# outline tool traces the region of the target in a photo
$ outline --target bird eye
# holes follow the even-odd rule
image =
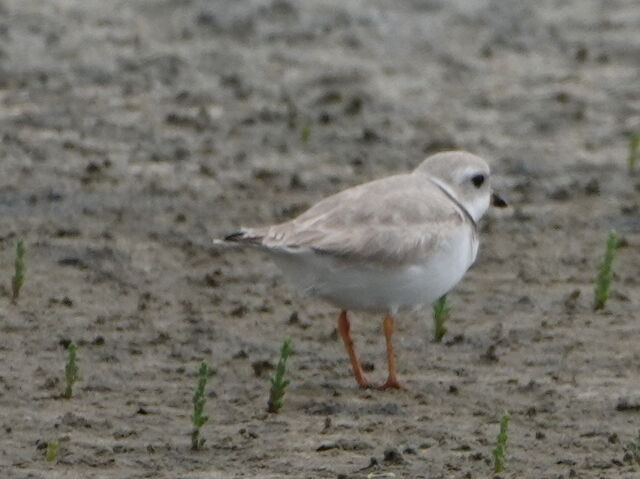
[[[474,175],[471,179],[472,182],[476,188],[480,188],[483,184],[485,180],[485,175],[481,174],[477,174],[479,175]]]

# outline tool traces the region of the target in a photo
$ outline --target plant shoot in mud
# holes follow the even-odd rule
[[[492,451],[492,455],[494,459],[494,472],[499,473],[503,471],[506,457],[506,446],[508,438],[508,424],[510,419],[507,413],[505,413],[500,420],[500,428],[497,436],[495,448]]]
[[[450,306],[447,303],[447,295],[445,294],[436,301],[433,306],[434,335],[434,342],[440,343],[447,331],[444,323],[449,319],[451,310]]]
[[[604,308],[609,297],[611,284],[613,277],[613,268],[612,266],[618,244],[617,234],[615,230],[610,230],[607,241],[605,255],[599,269],[596,283],[594,305],[594,310],[600,310]]]
[[[58,454],[59,450],[59,442],[55,441],[49,441],[47,444],[47,448],[45,457],[46,461],[51,462],[57,459]]]
[[[12,278],[12,298],[14,303],[17,302],[21,288],[23,284],[24,280],[25,270],[26,270],[24,261],[25,251],[24,243],[21,239],[17,244],[16,248],[15,267],[15,272]]]
[[[283,401],[286,387],[289,385],[290,381],[284,378],[286,371],[286,364],[289,357],[293,352],[291,338],[286,338],[283,343],[281,350],[280,357],[274,375],[270,378],[271,386],[267,411],[273,413],[277,413],[283,405]]]
[[[311,126],[308,122],[303,128],[301,132],[301,139],[304,144],[306,144],[309,142],[311,135]]]
[[[630,136],[629,153],[627,162],[628,164],[628,169],[630,174],[634,172],[636,164],[640,155],[640,133],[632,133]]]
[[[624,457],[625,462],[630,463],[635,463],[640,465],[640,430],[638,434],[634,440],[627,445]]]
[[[203,361],[200,366],[198,374],[198,383],[193,398],[193,413],[191,416],[191,420],[194,427],[191,434],[191,448],[193,451],[202,449],[206,440],[204,438],[200,438],[200,428],[208,421],[208,416],[203,414],[204,407],[206,400],[205,393],[205,389],[209,371],[208,365]]]
[[[72,391],[74,383],[79,379],[79,369],[77,366],[77,357],[76,355],[77,347],[74,343],[70,343],[67,348],[68,352],[68,356],[67,361],[65,368],[66,389],[63,395],[64,399],[70,399],[72,396]]]

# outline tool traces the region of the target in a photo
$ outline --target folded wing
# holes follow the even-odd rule
[[[292,254],[312,250],[317,253],[335,256],[348,260],[384,264],[404,264],[417,261],[439,245],[449,241],[454,231],[465,226],[466,217],[444,193],[420,176],[409,174],[390,177],[351,188],[323,200],[299,216],[287,222],[263,228],[247,229],[228,237],[232,241],[248,242],[276,251]]]

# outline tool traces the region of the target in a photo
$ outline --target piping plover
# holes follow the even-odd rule
[[[387,347],[388,377],[381,389],[401,387],[397,379],[392,339],[395,315],[402,310],[413,310],[430,305],[457,284],[476,258],[479,244],[477,222],[491,205],[502,207],[507,205],[489,186],[489,167],[482,158],[467,152],[453,151],[435,154],[427,158],[411,173],[392,176],[349,188],[321,201],[296,218],[276,225],[254,228],[244,228],[225,237],[223,241],[256,247],[267,252],[303,293],[319,297],[341,309],[338,321],[338,329],[345,344],[357,383],[364,388],[370,387],[354,349],[347,313],[348,309],[384,314],[383,329]]]

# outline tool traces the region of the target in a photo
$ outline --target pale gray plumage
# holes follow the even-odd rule
[[[464,220],[464,216],[444,193],[416,174],[393,176],[354,187],[324,199],[296,218],[287,222],[266,227],[243,230],[246,237],[260,238],[259,244],[265,248],[295,251],[304,248],[309,248],[319,253],[338,256],[353,260],[384,264],[403,264],[416,261],[443,240],[451,228],[459,227]]]
[[[324,199],[296,218],[276,225],[256,228],[246,228],[225,238],[226,241],[256,246],[269,252],[283,270],[292,275],[297,286],[305,292],[319,296],[345,309],[384,310],[394,311],[422,306],[430,303],[457,283],[476,257],[478,245],[476,221],[484,214],[490,203],[489,168],[484,160],[467,152],[445,152],[428,157],[411,173],[392,176],[353,187]],[[387,286],[392,277],[395,284]]]
[[[247,228],[241,230],[244,239],[269,249],[288,250],[293,253],[303,248],[311,249],[319,253],[338,256],[348,259],[383,264],[404,264],[417,261],[440,243],[446,241],[448,233],[465,222],[465,212],[440,188],[435,188],[429,177],[444,179],[447,184],[452,171],[457,171],[461,165],[473,172],[481,171],[488,175],[489,171],[484,161],[474,155],[460,152],[448,152],[429,157],[411,173],[392,176],[356,186],[325,198],[298,217],[283,223],[260,228]]]

